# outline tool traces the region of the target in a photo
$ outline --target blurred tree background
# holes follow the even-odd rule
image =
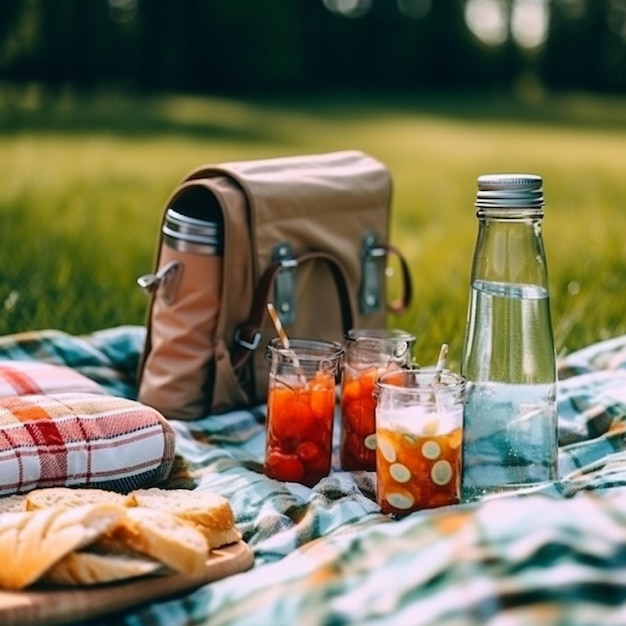
[[[186,172],[203,163],[355,148],[371,153],[389,167],[394,181],[392,240],[406,253],[416,279],[416,298],[404,318],[390,322],[416,332],[416,355],[437,355],[442,342],[451,343],[451,364],[460,350],[475,229],[473,202],[476,175],[489,171],[537,171],[545,177],[548,212],[544,230],[551,272],[555,333],[560,354],[626,331],[623,298],[626,282],[624,161],[626,149],[626,0],[115,0],[0,0],[0,252],[0,335],[37,328],[59,328],[75,333],[145,320],[147,300],[136,286],[136,277],[151,269],[163,203]]]
[[[623,93],[626,89],[626,0],[183,0],[1,0],[0,5],[0,77],[12,83],[39,83],[52,89],[68,85],[85,91],[104,86],[145,92],[170,90],[210,94],[291,93],[334,90],[399,90],[468,88],[511,90],[531,96],[538,87]]]

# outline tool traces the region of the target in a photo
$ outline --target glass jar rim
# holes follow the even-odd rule
[[[299,359],[314,360],[320,361],[325,360],[339,358],[343,355],[344,350],[344,346],[340,343],[336,341],[316,339],[294,338],[289,338],[289,348],[285,348],[279,337],[274,337],[268,342],[266,352],[267,358],[271,358],[272,354],[276,354],[291,360],[296,352]]]
[[[384,373],[376,381],[377,389],[392,390],[415,395],[426,393],[463,391],[466,385],[465,376],[447,369],[439,370],[435,367],[425,367],[423,368],[406,368]]]
[[[351,328],[345,335],[345,339],[350,341],[369,340],[385,342],[390,340],[397,341],[413,342],[417,339],[412,333],[398,328],[377,328],[373,329],[361,328]]]

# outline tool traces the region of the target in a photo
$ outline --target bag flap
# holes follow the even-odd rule
[[[359,150],[347,150],[327,153],[241,161],[202,166],[188,174],[187,181],[224,175],[233,178],[246,194],[250,210],[249,216],[255,280],[273,260],[276,244],[284,240],[291,244],[295,256],[313,250],[325,250],[335,255],[342,266],[350,285],[359,285],[362,279],[361,252],[362,241],[358,240],[358,233],[374,233],[379,243],[386,243],[389,237],[392,185],[390,173],[384,164]],[[306,220],[306,228],[302,228],[302,220]],[[358,308],[356,301],[352,304],[357,312]]]

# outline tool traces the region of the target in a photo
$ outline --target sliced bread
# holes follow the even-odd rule
[[[121,506],[128,506],[131,502],[128,496],[111,491],[95,488],[79,488],[57,487],[34,489],[26,495],[26,509],[31,511],[45,508],[58,507],[64,507],[68,508],[82,506],[86,504],[103,503],[115,504]]]
[[[169,490],[157,488],[133,490],[129,495],[133,505],[163,511],[167,511],[188,522],[202,532],[206,539],[210,549],[234,543],[241,539],[241,535],[236,527],[233,512],[228,501],[221,495],[209,491],[176,489]]]
[[[7,512],[18,512],[26,510],[26,494],[14,494],[0,497],[0,513]]]
[[[42,577],[42,581],[62,585],[91,585],[163,573],[167,571],[163,564],[150,558],[138,555],[112,554],[102,554],[88,550],[72,552],[53,565]]]
[[[207,541],[201,532],[189,524],[169,512],[140,507],[127,508],[127,515],[107,533],[100,538],[94,547],[99,553],[130,555],[137,553],[147,556],[164,564],[171,569],[193,577],[199,576],[204,573],[209,551]]]

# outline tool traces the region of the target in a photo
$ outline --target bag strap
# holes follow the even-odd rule
[[[235,342],[231,350],[231,359],[234,369],[238,369],[243,365],[258,346],[261,337],[260,328],[264,317],[271,288],[278,274],[283,267],[283,263],[277,261],[268,266],[262,275],[256,288],[249,317],[245,323],[240,326],[235,335]],[[319,260],[326,263],[334,279],[338,294],[344,334],[352,327],[354,318],[349,295],[348,284],[345,273],[338,260],[331,254],[320,251],[308,251],[297,256],[291,263],[295,261],[298,265],[313,260]]]

